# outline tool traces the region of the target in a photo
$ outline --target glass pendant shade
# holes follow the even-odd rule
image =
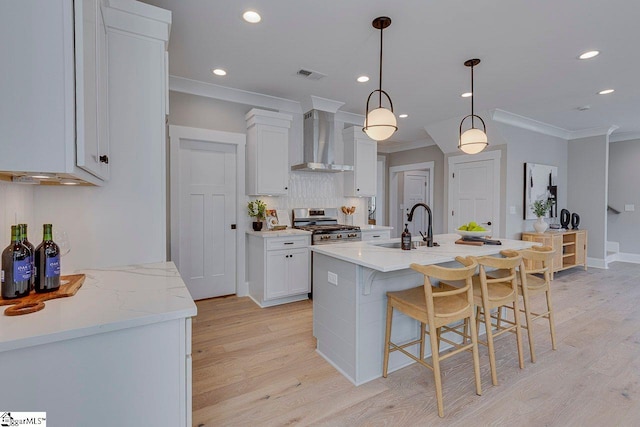
[[[460,141],[459,146],[460,150],[468,154],[476,154],[481,152],[488,144],[487,135],[481,130],[476,128],[472,128],[464,132],[460,137]]]
[[[397,129],[397,121],[393,112],[386,108],[380,107],[369,112],[366,117],[364,131],[372,139],[378,141],[382,141],[390,138]]]

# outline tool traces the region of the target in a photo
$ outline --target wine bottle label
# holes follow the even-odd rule
[[[60,276],[60,259],[59,255],[51,258],[46,258],[45,273],[45,277],[49,278],[50,277]]]
[[[5,281],[5,271],[3,270],[1,270],[0,276],[0,280],[3,284]]]
[[[26,280],[30,280],[31,276],[31,263],[29,258],[25,258],[24,260],[14,260],[14,281],[18,282]]]

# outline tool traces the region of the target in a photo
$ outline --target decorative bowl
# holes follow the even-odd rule
[[[465,236],[467,236],[484,237],[493,235],[491,230],[479,231],[473,231],[455,230],[455,234],[456,233],[464,237]]]

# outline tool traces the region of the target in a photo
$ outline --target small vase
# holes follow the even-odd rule
[[[547,230],[548,226],[548,224],[544,221],[543,217],[538,217],[537,221],[533,224],[535,230],[539,233],[543,233]]]
[[[253,230],[256,231],[261,231],[263,227],[263,225],[262,221],[254,221],[253,224]]]

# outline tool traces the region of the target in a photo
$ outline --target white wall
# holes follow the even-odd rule
[[[640,140],[634,140],[617,142],[609,144],[609,190],[608,201],[609,205],[622,212],[620,214],[608,213],[607,224],[608,241],[618,242],[621,253],[640,254],[640,204],[640,167]],[[631,204],[635,206],[635,211],[624,211],[625,204]]]
[[[609,142],[605,135],[597,136],[572,140],[568,144],[568,174],[567,178],[568,186],[567,207],[569,211],[578,213],[581,219],[580,228],[588,230],[588,257],[592,259],[591,263],[605,268],[604,260],[606,255],[607,227],[607,195]]]
[[[535,163],[549,165],[558,167],[558,212],[563,208],[567,208],[567,167],[568,145],[566,140],[519,128],[494,122],[495,128],[508,143],[507,151],[505,200],[504,200],[506,224],[506,232],[505,237],[519,239],[522,231],[533,231],[533,220],[523,220],[524,176],[524,163]],[[516,213],[510,214],[510,207],[515,207]],[[551,219],[552,222],[559,222],[559,219]]]
[[[39,244],[42,238],[42,225],[34,222],[34,185],[16,184],[5,182],[0,182],[0,251],[9,245],[11,237],[11,226],[20,223],[24,223],[28,224],[29,240],[35,247]]]

